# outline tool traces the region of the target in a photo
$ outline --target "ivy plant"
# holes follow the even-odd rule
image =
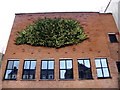
[[[85,40],[88,38],[84,31],[82,26],[80,26],[80,22],[79,22],[75,20],[70,19],[56,18],[52,19],[48,18],[43,18],[45,19],[39,19],[36,21],[34,21],[32,25],[27,25],[25,30],[18,31],[17,36],[15,42],[16,45],[26,44],[34,46],[38,46],[53,47],[57,48],[64,47],[64,46],[76,44]]]

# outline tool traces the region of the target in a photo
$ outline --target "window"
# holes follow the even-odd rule
[[[92,73],[91,69],[90,60],[88,59],[78,59],[78,67],[79,79],[92,79]]]
[[[70,59],[61,59],[60,62],[60,79],[73,79],[73,71],[72,60]]]
[[[19,61],[13,60],[15,61],[10,60],[9,62],[8,60],[6,71],[4,78],[5,79],[12,80],[16,80],[17,79],[17,75],[19,63]]]
[[[111,43],[117,43],[118,42],[116,36],[117,35],[113,33],[109,33],[108,35]]]
[[[107,62],[106,58],[96,58],[95,61],[97,72],[98,79],[99,78],[106,78],[110,77],[110,75]]]
[[[120,72],[120,61],[118,62],[116,62],[119,74]]]
[[[42,60],[41,64],[42,62],[41,67],[41,75],[40,79],[54,79],[54,60]]]
[[[34,79],[35,79],[35,75],[36,67],[36,61],[34,60],[25,60],[24,63],[23,75],[22,79],[31,79],[29,80]]]

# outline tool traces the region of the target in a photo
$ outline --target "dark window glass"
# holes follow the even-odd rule
[[[25,60],[24,62],[24,66],[22,79],[35,79],[35,75],[36,67],[36,61],[34,60],[28,61],[30,60]]]
[[[105,78],[110,77],[110,75],[107,62],[106,58],[96,58],[95,61],[97,72],[98,79],[99,78]]]
[[[41,75],[40,79],[54,79],[54,60],[42,60],[41,69]]]
[[[91,69],[90,60],[88,59],[78,59],[78,67],[79,79],[92,79],[92,73]]]
[[[60,62],[60,79],[73,79],[73,73],[72,60],[68,59],[64,60],[66,59],[61,59]]]
[[[118,73],[119,72],[120,74],[120,62],[117,62]]]
[[[116,36],[116,34],[109,34],[108,33],[109,37],[111,43],[115,43],[118,42]]]
[[[17,78],[17,74],[18,70],[19,61],[10,61],[12,60],[8,61],[6,72],[4,78],[4,79],[15,80]]]

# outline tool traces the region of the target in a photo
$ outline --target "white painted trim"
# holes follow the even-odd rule
[[[84,59],[89,59],[90,61],[90,58],[77,58],[77,60],[79,59],[83,60],[82,59],[86,60]]]
[[[107,57],[96,57],[93,59],[107,59]]]
[[[45,59],[40,59],[43,60],[54,60],[54,58],[43,58]]]
[[[35,59],[23,59],[26,60],[37,60]]]
[[[72,59],[73,61],[73,58],[59,58],[59,60],[62,59]]]
[[[110,34],[117,34],[115,33],[107,33]]]
[[[6,59],[9,60],[21,60],[19,59]]]

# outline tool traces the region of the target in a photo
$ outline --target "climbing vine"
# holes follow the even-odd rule
[[[68,45],[72,45],[83,41],[87,39],[88,37],[86,36],[84,31],[82,27],[78,24],[81,24],[77,21],[70,19],[57,18],[53,19],[47,18],[43,18],[45,19],[39,19],[36,21],[34,21],[32,25],[27,25],[25,30],[18,31],[18,32],[15,42],[16,45],[26,44],[34,46],[38,46],[53,47],[58,48],[63,47]]]

